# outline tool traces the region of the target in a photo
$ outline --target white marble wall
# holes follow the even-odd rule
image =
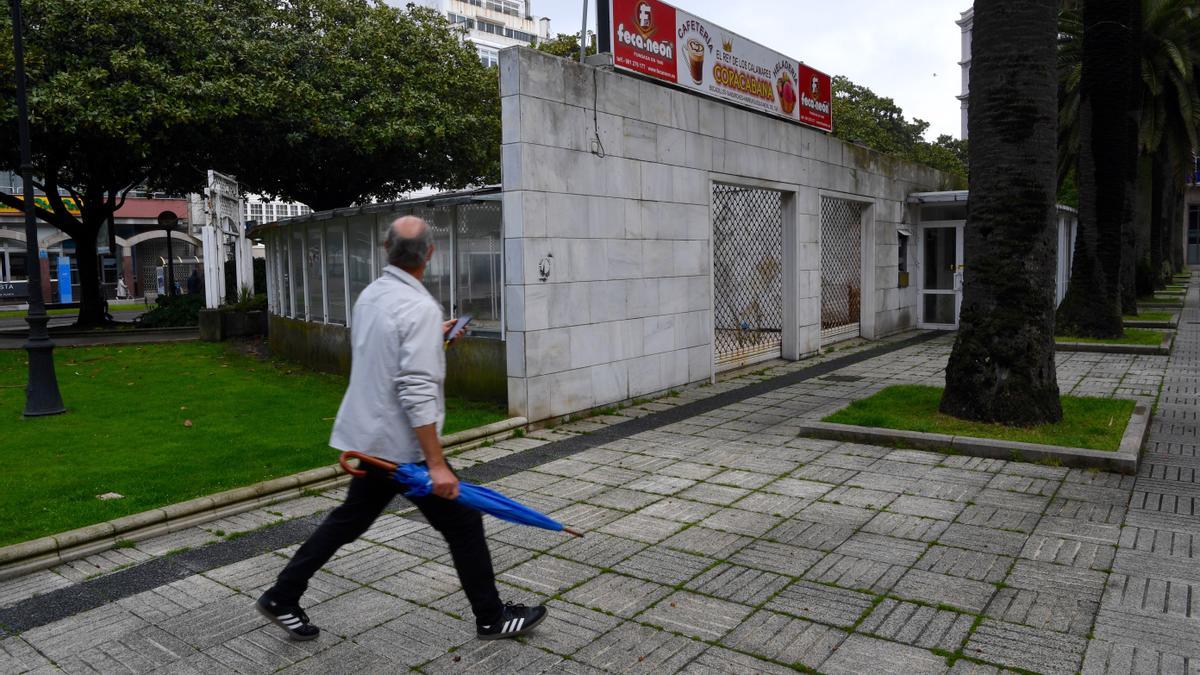
[[[537,421],[645,395],[709,378],[713,372],[710,190],[714,180],[779,189],[785,192],[785,356],[796,359],[819,348],[820,284],[820,194],[839,193],[871,202],[867,241],[876,264],[863,305],[876,309],[863,324],[867,335],[882,335],[914,326],[915,292],[897,289],[896,230],[909,192],[950,188],[949,180],[937,172],[892,160],[818,132],[663,86],[521,48],[501,51],[506,324],[510,411]],[[605,156],[592,152],[597,129]]]

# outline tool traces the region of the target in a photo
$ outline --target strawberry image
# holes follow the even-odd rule
[[[791,115],[795,107],[797,100],[797,95],[793,84],[790,77],[785,73],[777,80],[777,89],[782,109],[784,114]]]

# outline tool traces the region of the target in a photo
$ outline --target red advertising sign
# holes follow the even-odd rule
[[[656,0],[612,0],[612,31],[613,41],[612,50],[615,66],[669,82],[676,83],[676,41],[674,36],[676,25],[676,8]]]
[[[667,82],[739,105],[832,132],[832,88],[829,76],[806,65],[659,0],[609,0],[608,33],[615,67]]]

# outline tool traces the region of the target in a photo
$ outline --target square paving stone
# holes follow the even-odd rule
[[[763,540],[757,540],[729,558],[729,562],[772,572],[791,577],[798,577],[824,557],[824,552]]]
[[[614,487],[627,487],[632,483],[647,476],[645,472],[634,471],[611,466],[596,466],[592,465],[592,469],[573,477],[582,480]]]
[[[1194,618],[1136,613],[1102,609],[1096,618],[1094,633],[1096,639],[1124,645],[1136,645],[1142,656],[1135,663],[1146,671],[1147,662],[1179,662],[1178,656],[1185,656],[1194,672],[1196,660],[1200,657],[1200,642],[1196,635]],[[1183,672],[1166,670],[1158,672]]]
[[[864,472],[870,472],[875,474],[912,479],[920,479],[927,475],[934,468],[930,464],[899,460],[894,458],[894,453],[876,461],[867,467]]]
[[[1108,577],[1102,603],[1105,608],[1127,612],[1149,614],[1160,613],[1173,616],[1192,617],[1200,616],[1200,585],[1183,581],[1150,578],[1143,576],[1112,573]]]
[[[621,485],[621,487],[649,494],[664,496],[679,493],[696,485],[696,481],[689,479],[664,475],[650,475]]]
[[[954,523],[949,526],[939,539],[938,543],[959,548],[1014,557],[1020,553],[1028,536],[1024,534],[977,526]]]
[[[537,674],[556,672],[556,666],[562,661],[561,657],[531,646],[513,640],[477,641],[469,642],[453,653],[447,653],[420,667],[422,672],[431,674],[472,673],[490,675],[503,672],[513,672]]]
[[[201,575],[192,575],[183,579],[117,600],[116,604],[122,607],[151,624],[158,624],[165,620],[235,594],[233,590]]]
[[[704,483],[700,483],[678,493],[679,497],[721,506],[726,506],[733,503],[751,492],[749,489]]]
[[[830,452],[813,461],[812,465],[836,467],[846,469],[851,469],[857,471],[862,471],[875,462],[877,458],[869,456],[850,455],[837,452]]]
[[[937,480],[927,476],[906,491],[907,495],[948,501],[965,502],[971,499],[983,489],[981,486],[953,481]]]
[[[41,654],[21,638],[17,637],[5,637],[0,640],[0,672],[11,673],[24,673],[38,671],[44,669],[48,671],[53,668],[51,661]]]
[[[835,488],[823,496],[820,501],[857,507],[872,510],[879,510],[885,507],[899,496],[899,492],[889,492],[844,485]]]
[[[935,545],[914,565],[918,569],[958,577],[991,583],[995,583],[1004,580],[1014,559],[1006,556]]]
[[[825,551],[831,551],[844,542],[855,533],[855,528],[851,526],[823,523],[797,519],[788,519],[767,533],[765,538],[785,544],[810,549]]]
[[[687,583],[686,588],[708,595],[747,605],[757,606],[774,596],[778,591],[789,584],[791,580],[783,575],[726,563],[721,563]]]
[[[767,603],[766,608],[791,615],[845,628],[853,626],[872,606],[873,596],[869,594],[843,589],[806,581],[796,581]]]
[[[720,468],[692,462],[680,461],[664,467],[656,472],[657,474],[677,477],[697,481],[704,480],[721,472]]]
[[[989,619],[985,619],[970,637],[963,651],[964,655],[1001,665],[1054,675],[1060,673],[1067,675],[1077,672],[1080,668],[1087,643],[1087,639]]]
[[[712,562],[709,558],[659,546],[652,546],[619,563],[613,569],[618,572],[668,586],[677,586],[692,578],[710,566]]]
[[[499,578],[514,585],[547,595],[553,595],[598,575],[599,569],[587,565],[549,555],[543,555],[527,561],[499,575]]]
[[[1109,487],[1096,484],[1092,485],[1086,485],[1068,480],[1058,491],[1056,497],[1062,499],[1090,502],[1107,505],[1124,506],[1128,504],[1134,484],[1130,482],[1120,487]],[[1103,474],[1109,476],[1118,474]],[[1130,477],[1124,477],[1126,481]]]
[[[793,516],[807,506],[811,504],[813,500],[787,496],[765,492],[754,492],[734,503],[734,507],[747,511],[785,518]]]
[[[888,506],[888,511],[906,515],[949,521],[953,521],[966,506],[965,502],[959,502],[907,494],[899,497]]]
[[[431,529],[427,524],[403,517],[391,514],[384,514],[373,523],[371,528],[359,538],[365,541],[390,545],[408,535],[418,531]],[[395,548],[404,548],[402,543]]]
[[[628,576],[610,573],[605,573],[562,595],[564,600],[626,618],[631,618],[671,592],[669,587]]]
[[[570,478],[568,478],[537,488],[536,493],[571,501],[585,500],[613,488],[604,484]],[[518,495],[509,495],[518,498],[522,497]]]
[[[279,671],[283,675],[360,675],[364,673],[386,672],[395,668],[388,660],[350,641],[343,641],[306,659]]]
[[[926,551],[927,545],[915,541],[877,534],[868,533],[860,531],[851,536],[848,540],[835,549],[835,553],[896,565],[908,567],[914,565]]]
[[[974,621],[972,616],[888,598],[879,604],[856,630],[860,632],[927,649],[940,649],[950,652],[957,651],[962,645]]]
[[[830,553],[805,573],[804,579],[837,586],[842,588],[858,590],[873,593],[882,593],[890,589],[904,573],[906,568],[902,566],[835,553]]]
[[[646,547],[644,543],[593,531],[583,538],[572,538],[549,551],[554,555],[585,564],[602,567],[610,567]]]
[[[1067,594],[1011,588],[1000,588],[983,613],[987,616],[1009,622],[1045,630],[1087,637],[1099,606],[1098,601],[1085,599]]]
[[[650,544],[659,543],[684,527],[683,523],[662,518],[658,518],[638,513],[634,513],[623,517],[600,528],[599,531],[618,536]]]
[[[900,597],[936,605],[945,605],[972,613],[981,613],[996,590],[992,584],[920,570],[911,569],[892,588],[891,593]]]
[[[168,666],[196,652],[192,647],[155,626],[147,627],[99,644],[58,661],[58,666],[68,672],[91,672],[104,673],[127,672],[148,672],[156,668]],[[24,668],[7,670],[3,672],[25,672]],[[0,665],[4,661],[0,652]]]
[[[572,659],[607,672],[659,674],[678,672],[708,647],[703,643],[665,631],[630,623],[624,623],[595,641],[574,655]]]
[[[315,622],[326,633],[346,638],[356,636],[414,610],[416,606],[408,602],[373,589],[363,587],[308,608]]]
[[[640,491],[620,488],[610,488],[585,499],[588,503],[604,507],[630,512],[639,510],[659,500],[661,496]]]
[[[895,496],[912,488],[919,479],[898,475],[887,475],[877,472],[874,464],[869,471],[863,471],[846,482],[845,486],[874,490],[891,493]],[[918,467],[925,471],[930,468],[919,465],[897,462],[896,464]]]
[[[1003,490],[1045,497],[1050,497],[1057,491],[1060,484],[1058,480],[1040,478],[1036,477],[1000,473],[995,475],[987,485],[989,489]]]
[[[781,522],[781,518],[774,516],[757,513],[736,508],[724,508],[700,522],[701,526],[726,532],[754,537],[761,536]]]
[[[991,473],[1002,472],[1007,468],[1010,463],[1003,460],[959,455],[955,456],[943,456],[939,464],[952,468],[957,468],[978,471],[983,471]]]
[[[685,523],[695,523],[722,508],[711,504],[676,498],[667,498],[641,509],[638,513],[654,517],[659,517]]]
[[[731,633],[721,640],[721,644],[743,652],[748,652],[774,661],[814,668],[825,660],[848,635],[842,630],[766,610],[759,610],[745,620]]]
[[[333,574],[360,584],[368,584],[415,567],[423,562],[421,558],[383,546],[373,546],[335,560],[327,564],[324,569]],[[265,583],[272,583],[280,568],[277,563],[270,567],[265,565],[259,566],[263,573],[270,578]],[[210,572],[205,575],[211,578],[222,580]]]
[[[242,595],[235,595],[217,601],[167,620],[158,626],[201,651],[226,642],[266,625],[267,621],[254,609],[254,600]]]
[[[940,674],[948,672],[949,668],[945,658],[923,649],[860,635],[851,635],[820,667],[821,672],[831,675],[856,675],[867,672],[894,675]]]
[[[1125,505],[1097,503],[1086,501],[1067,499],[1056,497],[1047,508],[1045,512],[1046,516],[1062,517],[1091,522],[1110,524],[1120,524],[1124,518],[1127,510]]]
[[[1116,550],[1114,546],[1058,537],[1049,537],[1035,534],[1028,539],[1019,557],[1032,560],[1070,566],[1106,571],[1112,568]]]
[[[1016,588],[1078,597],[1084,599],[1098,601],[1103,591],[1106,576],[1103,572],[1027,560],[1017,560],[1006,581],[1007,585]]]
[[[570,526],[586,531],[596,530],[626,516],[624,512],[583,503],[578,503],[555,511],[549,514],[552,518]]]
[[[274,625],[267,625],[205,649],[204,653],[222,666],[221,670],[228,672],[253,673],[270,673],[304,660],[337,644],[340,640],[328,635],[319,640],[304,642],[289,640],[283,632]]]
[[[735,628],[753,610],[748,606],[682,591],[678,591],[638,615],[638,621],[661,627],[669,631],[705,640],[717,640]]]
[[[451,649],[476,640],[474,619],[457,619],[435,610],[421,607],[353,639],[364,649],[384,658],[397,667],[411,668],[446,654]]]
[[[763,490],[767,492],[808,500],[816,500],[834,488],[831,484],[793,478],[782,478],[765,486]]]
[[[474,616],[472,607],[464,592],[458,590],[443,597],[429,604],[428,607],[454,617],[473,620]],[[502,601],[533,606],[544,604],[548,598],[548,596],[501,582],[496,582],[497,590]]]
[[[547,603],[548,614],[546,619],[535,631],[522,639],[529,644],[565,656],[571,656],[617,626],[623,621],[619,618],[560,600],[552,600]]]
[[[457,591],[462,587],[453,566],[430,562],[409,569],[373,582],[372,587],[392,595],[419,604],[426,604]]]
[[[857,475],[857,470],[812,464],[808,464],[793,472],[790,477],[797,479],[827,483],[833,485],[841,484]]]
[[[744,675],[751,672],[757,675],[794,675],[795,671],[791,668],[720,647],[711,647],[687,666],[688,672],[697,675]]]
[[[682,531],[666,540],[662,545],[687,552],[721,559],[725,559],[751,542],[752,538],[731,533],[714,530],[697,525]]]
[[[864,525],[876,515],[879,511],[847,505],[842,505],[825,502],[817,502],[803,509],[795,518],[820,523],[826,523],[858,529]]]
[[[866,533],[882,535],[928,543],[936,540],[945,530],[951,524],[947,521],[895,513],[885,511],[878,514],[861,529],[859,533]]]
[[[1092,639],[1088,643],[1081,672],[1085,675],[1114,675],[1126,673],[1189,673],[1189,664],[1194,663],[1195,657],[1163,651],[1144,644],[1136,644],[1133,640],[1116,642],[1102,639]]]
[[[973,499],[976,504],[1010,510],[1023,511],[1033,514],[1042,514],[1051,498],[1034,494],[1028,494],[988,488],[979,492]]]
[[[990,505],[975,504],[967,506],[956,520],[957,523],[1025,533],[1033,532],[1041,517],[1038,513],[1002,508]]]
[[[734,487],[754,489],[760,488],[776,478],[772,475],[735,469],[728,469],[707,479],[706,482]]]

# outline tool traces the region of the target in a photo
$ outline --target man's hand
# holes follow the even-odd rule
[[[447,465],[443,463],[429,466],[429,472],[433,485],[432,491],[434,495],[449,500],[453,500],[457,498],[459,494],[459,480],[450,469]]]

